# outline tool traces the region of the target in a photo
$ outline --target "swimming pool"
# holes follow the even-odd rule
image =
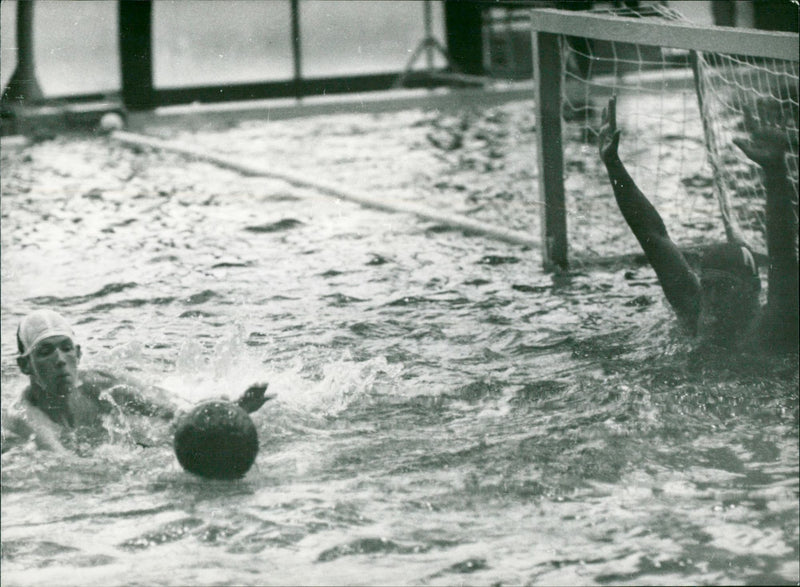
[[[84,364],[133,374],[193,401],[219,393],[235,395],[252,381],[266,379],[278,397],[255,415],[262,448],[253,470],[239,483],[196,480],[180,469],[170,449],[168,429],[133,420],[110,420],[108,440],[71,439],[78,453],[67,461],[20,445],[2,456],[2,572],[4,585],[363,584],[795,584],[798,580],[798,357],[731,359],[720,352],[694,350],[677,329],[650,268],[630,265],[587,269],[560,276],[541,273],[538,252],[337,201],[271,179],[251,178],[161,152],[128,149],[100,137],[61,137],[2,154],[2,400],[9,403],[25,383],[14,363],[14,330],[22,314],[39,307],[54,307],[74,322],[84,348]],[[445,142],[442,120],[422,110],[379,115],[353,114],[278,123],[254,123],[178,136],[204,144],[254,145],[287,166],[301,144],[321,176],[401,198],[410,189],[438,205],[523,229],[537,222],[523,194],[527,154],[513,141],[494,155],[480,149],[448,159],[424,137]],[[490,181],[486,174],[501,165],[515,172]],[[507,121],[502,106],[480,119]],[[459,166],[460,175],[444,174],[435,162]],[[144,450],[135,443],[145,436],[157,446]]]

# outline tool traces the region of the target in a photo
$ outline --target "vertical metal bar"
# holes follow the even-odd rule
[[[152,0],[118,0],[118,26],[122,95],[123,103],[131,111],[152,109],[156,106],[153,80],[152,37]]]
[[[543,203],[541,222],[543,248],[542,252],[543,264],[546,270],[557,268],[568,268],[567,250],[568,246],[567,235],[561,119],[561,52],[558,35],[533,31],[533,50],[535,97],[537,131],[537,149],[539,169],[539,192]]]
[[[300,98],[303,96],[302,82],[302,60],[300,30],[300,15],[299,0],[291,0],[291,23],[292,45],[293,62],[294,72],[293,81],[295,97]]]
[[[2,95],[1,101],[3,105],[10,103],[34,103],[43,101],[43,93],[36,78],[34,57],[33,24],[34,0],[20,0],[17,4],[16,35],[16,41],[18,49],[18,59],[16,67]]]
[[[484,75],[483,60],[483,48],[480,43],[482,39],[480,32],[482,25],[482,14],[484,9],[491,10],[491,3],[475,0],[444,0],[444,20],[447,52],[452,69],[461,73],[471,75]]]
[[[424,0],[424,20],[425,38],[424,38],[426,57],[426,65],[428,73],[432,72],[434,63],[433,48],[433,44],[432,21],[430,0]]]

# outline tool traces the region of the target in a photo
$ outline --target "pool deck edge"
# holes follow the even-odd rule
[[[226,103],[202,103],[179,106],[163,107],[147,112],[132,112],[128,114],[127,129],[137,133],[156,127],[178,124],[185,125],[189,128],[217,123],[231,123],[246,120],[282,120],[319,115],[392,112],[416,108],[435,109],[455,109],[473,105],[483,107],[514,101],[533,100],[533,86],[531,82],[503,83],[489,88],[414,90],[399,90],[329,96],[317,96],[298,99],[263,100]]]

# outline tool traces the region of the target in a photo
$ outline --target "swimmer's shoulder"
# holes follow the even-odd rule
[[[176,409],[169,393],[165,390],[153,385],[143,383],[130,376],[114,374],[100,369],[90,369],[81,372],[79,376],[80,382],[80,389],[83,395],[88,397],[105,410],[113,408],[120,408],[127,412],[132,412],[149,416],[158,416],[162,418],[169,419],[173,417]]]
[[[8,410],[3,410],[3,420],[2,424],[3,436],[3,452],[15,445],[25,442],[32,438],[38,448],[60,453],[66,452],[60,439],[60,430],[57,424],[31,401],[31,391],[29,385],[21,393],[17,401],[13,402]]]
[[[80,382],[79,389],[85,395],[94,400],[99,401],[102,393],[114,387],[123,383],[122,379],[118,376],[106,371],[99,369],[88,369],[79,371],[79,378]]]
[[[26,443],[34,432],[32,428],[25,419],[24,412],[16,409],[3,409],[0,428],[0,452],[4,453],[8,450],[12,448]]]
[[[12,419],[26,420],[29,413],[43,413],[38,406],[31,386],[27,385],[20,393],[16,399],[11,403],[7,410],[2,410],[5,416]]]
[[[30,386],[26,386],[14,400],[8,404],[4,405],[2,411],[2,436],[5,451],[7,437],[10,434],[21,436],[26,436],[32,432],[30,427],[27,422],[26,416],[28,412],[33,406],[30,400]]]
[[[23,388],[15,400],[12,402],[11,407],[14,411],[18,411],[23,409],[29,405],[33,405],[32,398],[32,394],[31,387],[32,386],[28,385],[24,388]]]

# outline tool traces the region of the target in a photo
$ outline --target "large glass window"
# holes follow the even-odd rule
[[[307,77],[323,77],[377,73],[400,72],[424,36],[424,3],[416,0],[406,1],[378,2],[367,0],[300,0],[300,20],[302,44],[302,76]],[[444,42],[441,2],[431,2],[433,31],[440,43]],[[438,67],[445,65],[443,58],[438,54],[433,64]],[[425,67],[425,60],[422,56],[415,64],[416,68]]]
[[[160,0],[153,5],[154,86],[164,88],[216,85],[292,79],[293,73],[291,38],[291,5],[289,1],[211,0],[200,2],[187,2],[183,0]]]
[[[79,2],[67,2],[55,0],[37,0],[34,7],[33,28],[34,55],[37,78],[45,95],[49,97],[111,92],[117,91],[120,86],[120,79],[117,34],[117,3],[103,0],[94,0]],[[17,62],[16,23],[17,1],[2,0],[2,51],[0,64],[3,88],[12,75]]]
[[[291,30],[291,1],[287,0],[155,0],[153,4],[152,22],[154,83],[157,89],[291,80],[294,75]],[[299,0],[301,75],[306,78],[400,72],[425,37],[424,3],[416,0],[377,2],[370,0]],[[107,0],[72,2],[60,0],[36,0],[35,5],[33,35],[37,77],[46,97],[113,92],[120,90],[121,76],[118,49],[118,3]],[[17,64],[16,22],[18,0],[2,0],[0,71],[3,87],[7,84]],[[444,42],[442,2],[434,0],[431,4],[432,34],[440,43]],[[414,63],[416,70],[427,65],[424,53]],[[435,51],[434,67],[446,65],[441,55]]]

